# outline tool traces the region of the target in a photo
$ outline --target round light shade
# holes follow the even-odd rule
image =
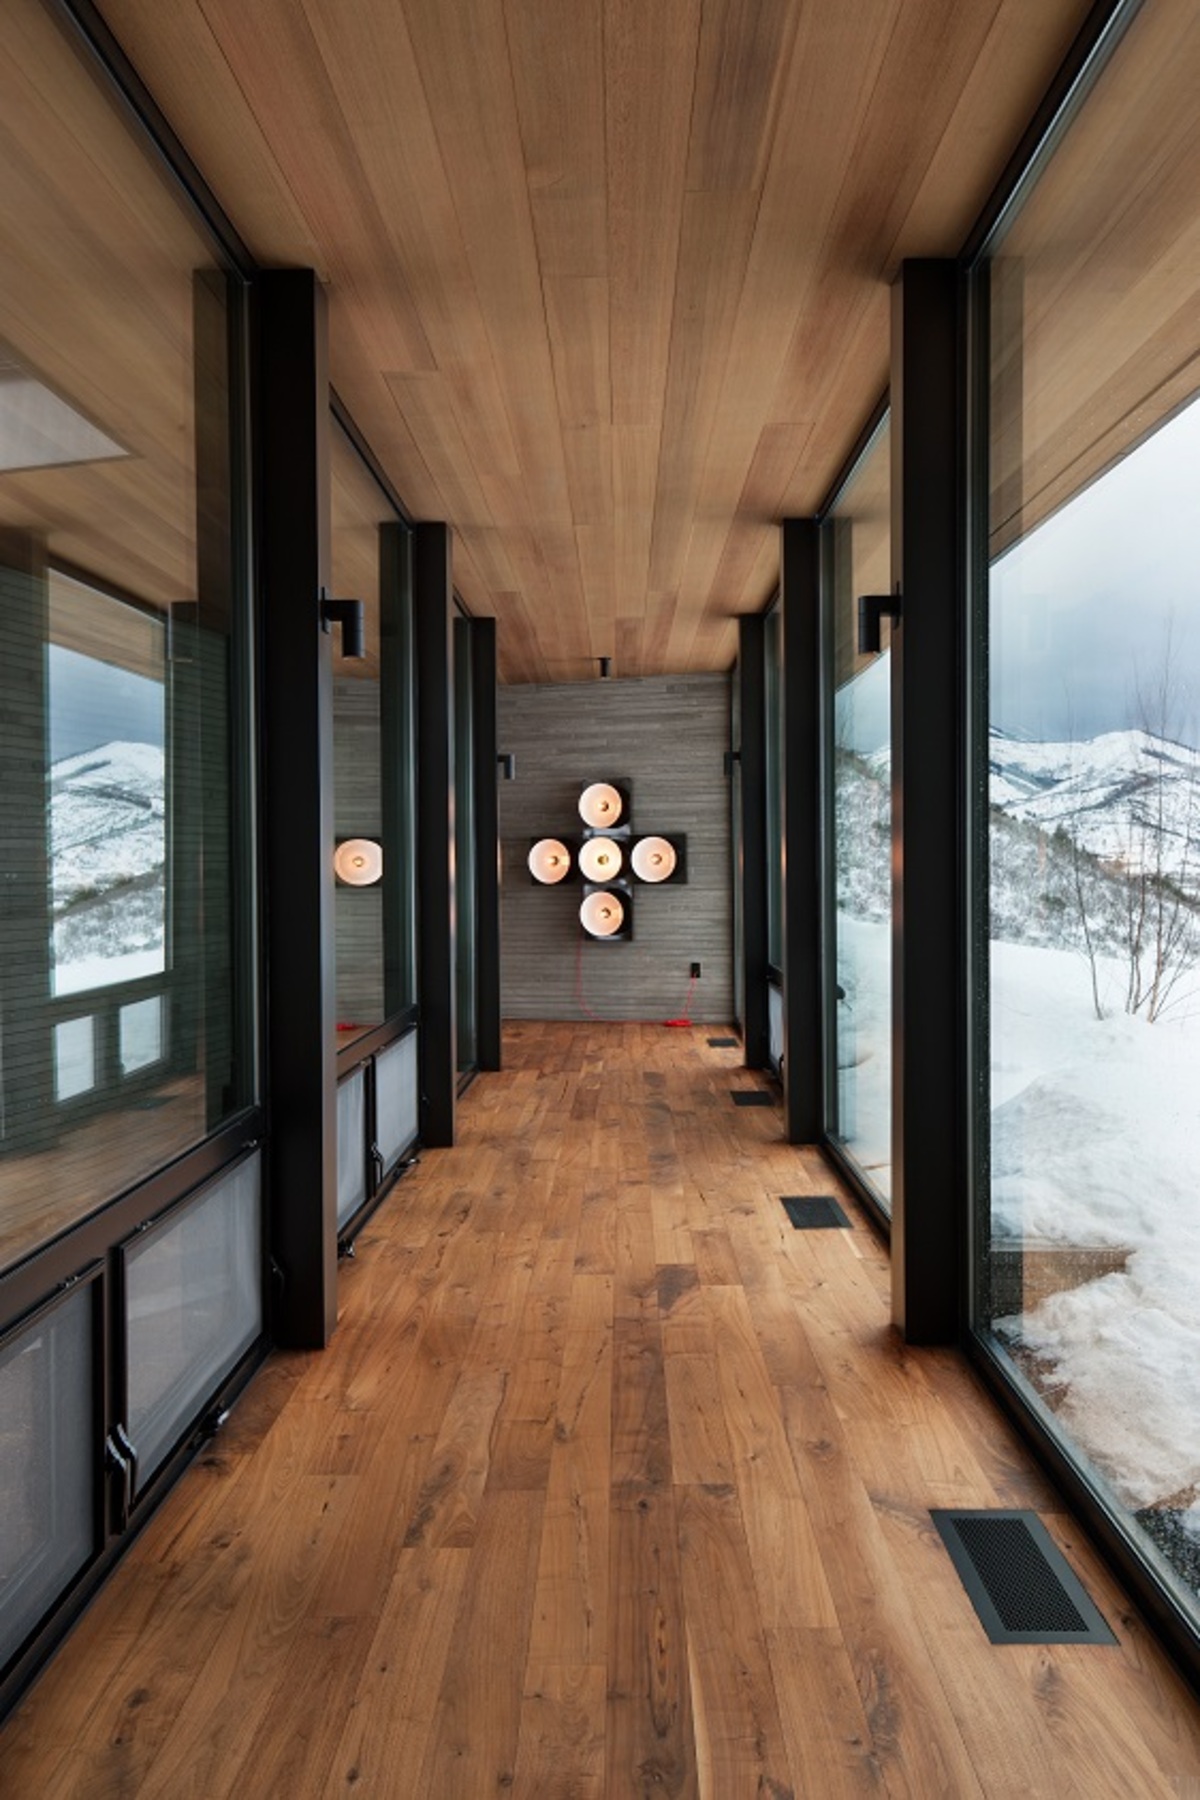
[[[528,866],[534,878],[543,884],[554,884],[564,879],[569,872],[571,860],[569,849],[560,841],[552,838],[538,841],[529,852]]]
[[[616,878],[622,867],[622,850],[614,840],[603,836],[585,840],[579,851],[579,865],[584,878],[593,882],[607,882]]]
[[[666,880],[674,873],[677,863],[677,852],[668,839],[653,836],[639,840],[633,847],[631,858],[634,874],[643,881],[652,883]]]
[[[343,841],[336,848],[334,860],[335,874],[344,884],[361,887],[377,883],[382,877],[382,846],[376,841],[363,838],[351,838]]]
[[[591,935],[601,938],[609,937],[620,931],[625,917],[624,908],[620,898],[614,893],[603,891],[587,895],[580,908],[580,919],[585,930]]]
[[[585,824],[594,829],[612,828],[620,821],[623,810],[623,800],[619,791],[612,785],[605,783],[595,783],[584,789],[579,802],[579,813]]]

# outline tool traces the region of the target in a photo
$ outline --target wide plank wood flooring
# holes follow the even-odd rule
[[[460,1147],[426,1155],[375,1216],[341,1275],[342,1323],[328,1352],[274,1356],[207,1454],[187,1472],[0,1738],[0,1793],[8,1800],[376,1795],[392,1800],[636,1800],[640,1797],[879,1796],[1146,1800],[1200,1794],[1200,1711],[956,1353],[905,1350],[887,1325],[887,1256],[857,1213],[854,1231],[794,1232],[778,1196],[836,1188],[819,1155],[781,1144],[778,1108],[734,1108],[727,1091],[759,1082],[697,1029],[523,1024],[506,1032],[506,1072],[479,1078],[462,1103]],[[1120,1647],[991,1647],[927,1518],[930,1506],[1037,1507],[1118,1634]]]

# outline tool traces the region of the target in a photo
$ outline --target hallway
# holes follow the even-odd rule
[[[462,1101],[460,1146],[427,1153],[367,1227],[340,1275],[341,1327],[324,1355],[274,1354],[211,1446],[179,1483],[0,1738],[0,1792],[9,1800],[366,1794],[397,1800],[475,1800],[499,1792],[536,1800],[635,1800],[635,1796],[989,1796],[1145,1800],[1200,1792],[1200,1711],[957,1353],[905,1350],[887,1326],[887,1254],[848,1199],[853,1231],[793,1231],[779,1197],[834,1188],[821,1156],[781,1143],[777,1108],[735,1108],[728,1091],[758,1082],[702,1029],[527,1024],[507,1028],[504,1074],[481,1076]],[[938,1506],[1031,1506],[1041,1513],[1120,1639],[1119,1648],[990,1646],[927,1516]]]

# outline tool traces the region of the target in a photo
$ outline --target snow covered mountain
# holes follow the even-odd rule
[[[50,771],[51,805],[50,834],[55,907],[59,909],[111,887],[146,876],[163,865],[165,853],[164,759],[162,749],[151,744],[119,741],[57,762]]]
[[[56,991],[63,992],[84,984],[71,970],[123,964],[123,974],[144,973],[162,966],[165,914],[165,775],[163,749],[148,743],[116,741],[54,763],[50,771],[50,845]]]
[[[1077,743],[1027,742],[994,730],[990,734],[990,792],[992,804],[1010,816],[1052,834],[1059,830],[1103,862],[1119,868],[1147,869],[1167,875],[1200,894],[1200,751],[1138,729],[1111,732]]]

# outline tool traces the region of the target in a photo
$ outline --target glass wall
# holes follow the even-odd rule
[[[74,40],[58,8],[10,0],[0,89],[0,610],[6,635],[0,665],[0,1471],[0,1696],[14,1692],[37,1658],[43,1623],[56,1608],[80,1604],[88,1581],[206,1410],[241,1372],[263,1336],[263,1226],[258,1194],[257,1046],[253,734],[246,431],[246,290]]]
[[[986,726],[990,996],[980,995],[989,1077],[977,1314],[993,1353],[1191,1618],[1200,1619],[1200,1220],[1193,1173],[1200,1151],[1195,1079],[1200,1056],[1200,397],[1200,14],[1183,0],[1141,11],[998,241],[980,275],[989,364]]]
[[[777,604],[766,616],[764,639],[764,701],[766,814],[768,961],[773,968],[782,971],[784,958],[783,910],[783,720],[782,617]]]
[[[356,885],[353,870],[337,884],[335,897],[338,1045],[382,1023],[386,1016],[382,869],[391,847],[384,843],[382,788],[380,619],[380,526],[395,515],[346,434],[334,423],[331,436],[331,562],[334,594],[362,600],[365,611],[365,656],[359,660],[342,656],[340,632],[334,632],[334,821],[337,840],[362,840],[383,848],[379,869],[364,885]]]
[[[247,921],[254,866],[246,831],[252,780],[244,641],[246,551],[238,514],[240,283],[228,275],[48,12],[35,0],[15,0],[5,15],[14,53],[0,75],[0,231],[8,248],[0,264],[0,588],[6,647],[0,663],[0,833],[7,861],[0,897],[0,1269],[15,1262],[201,1140],[255,1099],[254,974]]]
[[[332,576],[336,595],[364,602],[365,656],[343,657],[340,633],[334,633],[334,847],[338,1049],[341,1074],[338,1109],[339,1231],[373,1198],[398,1157],[387,1150],[415,1109],[415,1086],[393,1100],[389,1085],[378,1081],[374,1057],[381,1043],[412,1026],[415,1001],[415,853],[413,655],[408,531],[348,434],[334,420],[331,443]],[[415,1130],[404,1137],[403,1150],[410,1146]]]
[[[454,619],[455,820],[456,994],[457,1013],[456,1032],[458,1073],[465,1074],[478,1066],[477,1032],[478,1006],[477,934],[478,916],[474,792],[474,693],[471,628],[468,618]]]
[[[830,1002],[835,1076],[829,1096],[830,1131],[886,1210],[891,1204],[891,1153],[892,900],[891,893],[891,716],[890,621],[882,620],[882,653],[859,653],[856,608],[859,596],[891,591],[890,486],[890,433],[885,417],[831,509],[823,529],[823,564],[832,691],[830,761],[832,788],[834,991]]]

